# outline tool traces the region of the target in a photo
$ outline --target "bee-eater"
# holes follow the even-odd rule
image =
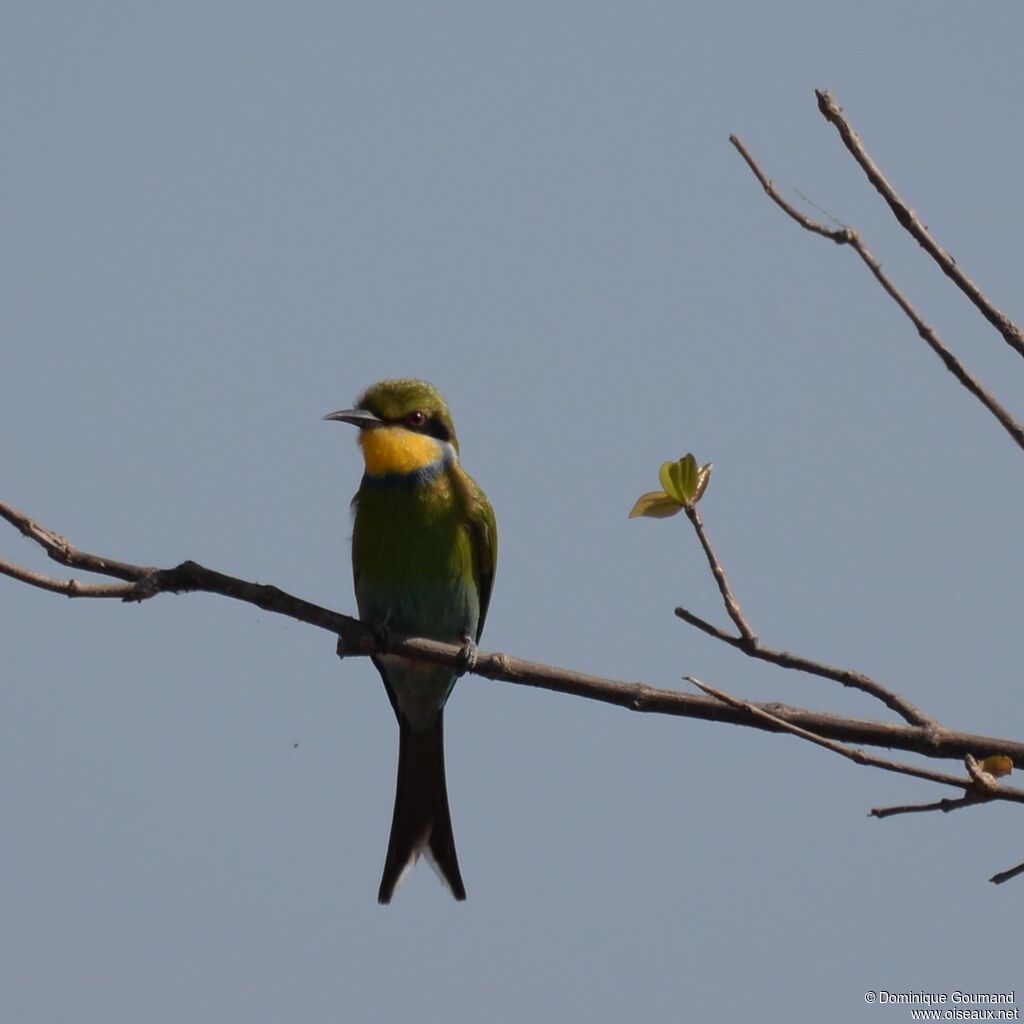
[[[459,445],[445,399],[432,385],[414,378],[378,382],[362,393],[355,408],[332,413],[324,418],[356,425],[366,469],[353,503],[352,564],[357,605],[361,619],[385,637],[392,632],[462,644],[467,663],[471,662],[486,617],[496,565],[497,542],[495,514],[485,494],[459,464]],[[373,657],[399,724],[399,756],[396,793],[389,844],[377,901],[388,904],[398,884],[423,851],[457,900],[466,898],[458,863],[446,790],[443,745],[443,710],[459,672],[449,666],[431,665],[394,654]]]

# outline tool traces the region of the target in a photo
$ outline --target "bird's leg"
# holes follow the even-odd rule
[[[459,661],[457,668],[457,672],[458,676],[474,672],[478,661],[478,648],[471,634],[467,632],[461,638],[461,645],[458,657]]]

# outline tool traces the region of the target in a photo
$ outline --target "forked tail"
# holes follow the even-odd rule
[[[458,901],[464,900],[466,895],[457,859],[446,788],[443,742],[443,708],[429,729],[422,732],[414,731],[402,714],[398,715],[400,730],[399,760],[395,802],[388,849],[378,896],[378,903],[389,904],[395,889],[421,853],[425,853],[438,875]]]

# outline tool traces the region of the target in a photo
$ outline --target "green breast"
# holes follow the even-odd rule
[[[357,497],[352,550],[357,605],[362,619],[372,624],[384,624],[391,631],[458,643],[464,635],[475,635],[479,616],[479,598],[474,576],[474,557],[471,534],[455,499],[447,473],[443,472],[424,482],[392,477],[364,478]]]

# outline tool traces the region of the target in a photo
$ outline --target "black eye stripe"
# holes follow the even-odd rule
[[[386,423],[402,426],[410,430],[428,435],[442,441],[447,442],[451,440],[451,432],[444,422],[438,416],[430,416],[423,424],[417,425],[410,424],[406,417],[385,419]]]
[[[426,433],[431,436],[442,441],[449,441],[451,436],[447,427],[438,417],[430,417],[421,429]]]

